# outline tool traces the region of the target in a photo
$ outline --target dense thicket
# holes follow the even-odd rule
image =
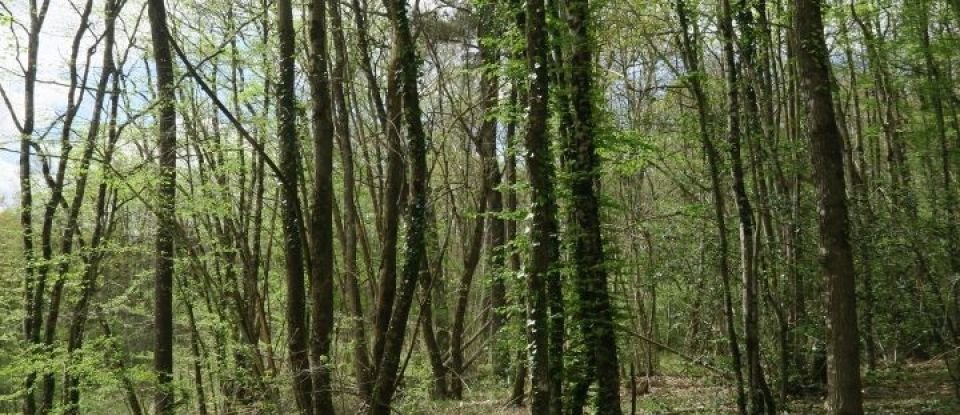
[[[942,362],[960,399],[960,187],[960,0],[503,0],[385,1],[0,0],[0,169],[13,192],[0,198],[0,411],[15,413],[359,413],[422,413],[438,402],[485,400],[529,408],[532,414],[622,414],[656,375],[683,369],[728,388],[721,406],[745,414],[776,414],[798,397],[823,396],[831,414],[863,414],[863,381],[878,369],[918,360]]]

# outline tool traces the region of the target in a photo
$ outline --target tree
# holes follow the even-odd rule
[[[588,2],[584,0],[573,0],[568,3],[569,11],[568,27],[572,33],[572,50],[570,65],[570,85],[573,122],[571,129],[571,144],[574,158],[571,162],[570,192],[572,200],[570,209],[575,227],[567,232],[573,232],[575,258],[574,262],[575,284],[579,302],[579,322],[586,347],[588,376],[596,379],[598,386],[596,405],[598,414],[621,414],[620,401],[620,366],[618,356],[613,311],[608,286],[606,266],[601,230],[600,206],[595,185],[600,175],[594,140],[597,133],[594,105],[593,56],[594,44],[591,25],[593,21]],[[571,408],[575,413],[579,408]]]
[[[563,410],[550,405],[560,400],[554,398],[562,393],[552,388],[550,367],[552,359],[562,359],[562,356],[551,356],[551,343],[547,338],[552,318],[548,318],[547,284],[549,279],[560,277],[553,268],[559,257],[559,248],[557,238],[556,202],[554,196],[554,168],[547,131],[549,92],[549,79],[547,53],[546,19],[545,6],[543,0],[531,0],[526,2],[525,15],[526,53],[526,66],[529,73],[527,89],[527,125],[524,140],[528,178],[531,188],[531,210],[530,239],[531,247],[527,267],[527,336],[531,382],[531,415],[559,414]]]
[[[721,0],[720,30],[722,34],[724,63],[726,72],[726,87],[728,110],[727,144],[731,165],[734,195],[738,214],[743,292],[743,310],[747,380],[748,414],[773,413],[772,403],[767,401],[764,396],[767,388],[763,376],[760,358],[759,327],[758,283],[756,273],[756,262],[754,214],[746,188],[746,181],[741,153],[743,130],[739,119],[743,114],[740,98],[743,88],[739,73],[742,66],[751,64],[752,60],[736,61],[734,45],[733,14],[729,0]]]
[[[681,30],[681,39],[683,60],[688,72],[687,82],[696,101],[698,116],[698,125],[701,143],[708,165],[718,243],[717,264],[723,292],[723,309],[727,340],[736,383],[738,411],[742,414],[746,414],[746,398],[744,394],[744,386],[740,347],[735,325],[736,320],[730,286],[729,245],[726,226],[725,200],[720,173],[721,157],[712,139],[709,125],[710,117],[708,97],[703,86],[700,61],[695,39],[689,30],[690,21],[689,8],[685,0],[676,0],[676,10]]]
[[[175,207],[176,185],[176,96],[172,57],[169,44],[166,12],[163,0],[149,0],[148,7],[156,71],[158,114],[158,166],[160,182],[157,190],[158,194],[156,211],[157,219],[154,307],[154,329],[155,333],[154,368],[158,377],[158,388],[155,397],[155,414],[174,414],[173,365],[173,313],[174,242],[176,231]]]
[[[698,395],[705,376],[731,390],[723,399],[700,403],[706,412],[770,413],[774,403],[790,409],[810,390],[829,390],[831,412],[859,413],[851,396],[898,382],[930,386],[904,400],[866,401],[875,410],[951,412],[944,393],[960,391],[960,294],[956,139],[960,126],[956,1],[845,0],[828,12],[824,1],[717,0],[713,1],[456,0],[437,2],[338,0],[225,2],[177,1],[177,12],[131,10],[123,0],[79,0],[70,8],[34,0],[0,3],[0,77],[0,131],[0,175],[19,169],[19,190],[0,182],[0,332],[20,333],[0,342],[0,413],[153,413],[141,403],[156,399],[158,412],[221,413],[450,412],[460,398],[482,413],[499,405],[484,396],[500,396],[539,415],[615,414],[659,401],[670,385],[651,387],[654,375],[683,377]],[[857,381],[858,334],[871,375]]]
[[[291,3],[286,0],[279,0],[277,4],[277,28],[279,40],[279,81],[276,87],[278,132],[280,142],[279,157],[282,168],[281,211],[284,240],[286,283],[286,310],[288,351],[293,378],[294,393],[300,414],[313,414],[312,389],[307,339],[308,331],[306,324],[306,304],[304,282],[303,229],[299,193],[300,160],[296,122],[296,108],[294,83],[295,37]]]
[[[29,5],[29,20],[27,50],[27,65],[23,72],[24,77],[23,112],[22,121],[17,118],[5,90],[0,89],[9,113],[20,133],[19,148],[20,224],[22,231],[22,253],[24,261],[24,305],[23,332],[26,342],[35,344],[39,342],[39,322],[36,317],[39,306],[36,302],[33,295],[36,282],[33,213],[33,190],[31,180],[31,158],[36,122],[36,86],[40,35],[50,4],[49,0],[45,0],[39,5],[36,0],[30,0]],[[26,375],[24,383],[25,394],[22,408],[24,415],[33,415],[36,410],[36,403],[33,392],[33,387],[36,377],[35,373],[31,372]]]
[[[427,223],[427,141],[421,118],[420,98],[418,84],[418,66],[416,48],[411,31],[405,1],[397,0],[387,4],[394,29],[397,76],[400,82],[410,162],[410,192],[411,202],[408,208],[406,246],[400,289],[389,320],[389,325],[384,338],[383,352],[377,368],[377,375],[372,391],[372,400],[368,415],[389,415],[391,403],[395,392],[401,355],[409,314],[421,269],[425,262],[425,238]]]
[[[369,397],[369,379],[371,368],[368,351],[366,331],[358,273],[357,255],[359,220],[359,211],[357,204],[354,154],[350,126],[350,109],[347,103],[345,88],[348,61],[342,16],[339,1],[330,0],[329,4],[335,54],[335,61],[331,79],[332,91],[336,105],[336,127],[343,171],[343,262],[346,291],[345,297],[348,303],[353,321],[354,353],[356,377],[362,397]]]
[[[310,221],[310,263],[312,268],[310,274],[311,320],[311,338],[310,345],[313,407],[316,414],[334,414],[331,387],[330,350],[334,324],[334,304],[333,189],[333,146],[334,136],[329,78],[327,69],[328,61],[326,11],[326,0],[312,0],[310,8],[310,76],[312,106],[314,177]]]
[[[859,358],[859,335],[857,318],[855,277],[852,251],[849,239],[850,232],[840,133],[834,111],[826,44],[824,38],[820,0],[796,0],[795,29],[801,40],[797,52],[801,84],[806,95],[807,124],[810,141],[810,152],[817,192],[821,271],[825,280],[827,300],[828,390],[828,407],[832,414],[863,414]]]

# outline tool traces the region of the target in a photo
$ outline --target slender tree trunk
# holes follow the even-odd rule
[[[947,85],[942,81],[939,67],[935,59],[931,48],[930,31],[930,0],[916,0],[915,6],[921,49],[924,59],[924,65],[928,98],[934,112],[935,133],[940,154],[940,169],[942,184],[942,208],[943,222],[945,226],[946,244],[951,274],[960,274],[960,241],[958,241],[958,230],[956,201],[956,190],[953,183],[951,146],[948,140],[945,118],[945,108],[943,92]]]
[[[334,137],[330,89],[327,65],[328,57],[326,26],[326,0],[312,0],[310,4],[310,23],[309,30],[310,58],[309,77],[311,88],[312,107],[314,179],[310,219],[310,264],[313,269],[310,273],[311,323],[310,349],[313,409],[316,415],[334,415],[331,389],[331,344],[334,320],[333,312],[334,290],[333,283],[334,261],[333,238],[333,145]]]
[[[496,23],[494,3],[481,5],[479,12],[478,36],[481,40],[481,78],[480,82],[481,104],[484,117],[478,136],[477,150],[480,156],[485,190],[484,198],[486,218],[488,260],[490,280],[490,312],[486,315],[490,320],[490,336],[496,336],[505,319],[502,309],[505,305],[506,290],[503,275],[505,260],[504,252],[505,236],[505,223],[501,216],[503,207],[502,193],[499,188],[502,180],[497,154],[497,120],[498,98],[500,85],[496,69],[500,60],[499,49],[488,40],[496,35],[495,31],[501,26]],[[494,372],[501,377],[505,374],[510,355],[499,347],[499,342],[494,342]]]
[[[756,60],[756,32],[754,18],[755,9],[753,0],[739,0],[736,18],[741,35],[738,43],[741,59],[738,65],[726,69],[733,70],[742,70],[743,80],[734,79],[735,91],[742,94],[744,101],[743,105],[736,105],[747,123],[742,127],[738,127],[739,134],[729,136],[735,197],[741,226],[741,256],[743,272],[743,290],[745,345],[749,391],[748,400],[750,413],[775,415],[776,412],[763,371],[760,346],[760,283],[758,275],[758,241],[764,222],[758,227],[754,220],[754,210],[746,190],[746,179],[740,153],[741,142],[744,138],[749,149],[763,132],[756,88],[762,81]],[[755,173],[763,167],[753,158],[753,182],[757,189],[757,199],[766,200],[764,181]],[[761,204],[759,217],[769,225],[769,218]],[[733,39],[731,28],[729,39]]]
[[[36,0],[29,0],[30,18],[27,49],[27,66],[24,72],[24,110],[22,124],[18,124],[20,135],[19,172],[20,194],[20,224],[22,231],[23,258],[25,266],[24,285],[24,309],[23,332],[26,342],[34,344],[39,343],[39,322],[35,317],[38,306],[33,299],[33,293],[36,282],[36,271],[34,242],[32,186],[31,181],[31,156],[33,135],[35,131],[35,92],[40,34],[49,6],[49,0],[43,0],[39,6]],[[28,373],[24,381],[24,399],[22,408],[24,415],[34,415],[37,409],[33,390],[36,377],[36,373]],[[17,120],[12,112],[11,117]]]
[[[454,319],[450,334],[450,370],[453,378],[450,387],[451,394],[454,399],[462,399],[463,387],[462,376],[465,369],[464,354],[464,334],[470,292],[474,275],[479,261],[484,231],[484,220],[482,216],[475,218],[473,229],[464,255],[464,268],[459,281],[454,312]],[[485,194],[488,190],[484,187],[480,194]],[[481,204],[480,213],[484,211]]]
[[[208,412],[204,387],[202,367],[203,357],[200,350],[201,346],[200,334],[196,322],[194,310],[190,300],[186,300],[185,303],[190,331],[190,348],[193,367],[193,379],[197,402],[197,412],[202,415],[207,415]]]
[[[33,313],[34,331],[43,331],[42,342],[47,352],[52,352],[63,289],[65,282],[65,268],[70,262],[57,258],[68,257],[72,250],[73,237],[77,220],[73,213],[79,214],[79,208],[72,205],[60,245],[68,250],[55,257],[53,250],[53,236],[58,207],[62,205],[66,208],[64,196],[67,166],[73,158],[71,154],[72,147],[70,134],[85,93],[78,94],[82,86],[86,86],[92,52],[87,54],[85,69],[81,75],[78,69],[78,59],[80,52],[80,44],[89,28],[90,17],[92,10],[92,2],[88,0],[79,12],[80,21],[72,41],[68,65],[69,79],[66,108],[61,129],[61,147],[55,175],[52,181],[48,178],[51,196],[46,204],[43,215],[40,240],[42,260],[37,267],[36,285],[33,300]],[[48,372],[43,375],[41,402],[38,413],[47,414],[54,407],[55,376],[53,372]],[[50,269],[57,263],[58,272],[50,294],[50,301],[46,324],[42,322],[45,287]],[[81,169],[81,182],[85,181],[86,173]]]
[[[116,17],[119,11],[117,6],[112,0],[108,0],[104,6],[106,23],[102,67],[94,103],[94,111],[80,163],[81,176],[78,180],[68,220],[68,224],[64,232],[61,251],[62,255],[69,255],[72,251],[73,239],[77,229],[81,206],[84,195],[88,176],[87,172],[94,150],[99,131],[102,106],[106,96],[108,83],[111,77],[115,75],[113,52]],[[93,247],[98,247],[105,217],[105,205],[106,187],[102,185],[98,193],[95,222],[94,238],[91,243]],[[86,315],[71,323],[69,351],[77,350],[80,346],[82,329],[76,325],[83,325]],[[77,385],[66,380],[63,387],[67,392],[67,411],[76,411],[79,398]],[[48,341],[52,343],[57,323],[59,307],[52,307],[47,321]],[[55,297],[58,305],[66,274],[69,269],[69,261],[64,260],[60,265],[57,285],[60,289]],[[111,136],[106,151],[106,163],[110,162],[113,153],[115,113],[111,112]],[[81,293],[82,313],[86,313],[86,302],[93,287],[86,283]],[[53,385],[46,387],[52,400]],[[91,275],[85,271],[84,276],[96,277],[96,271]],[[113,88],[115,94],[118,88]],[[110,108],[117,108],[113,104]],[[86,277],[85,282],[90,280]]]
[[[952,171],[952,149],[947,137],[945,117],[945,105],[944,88],[950,88],[943,82],[940,69],[931,49],[930,28],[930,0],[918,0],[912,5],[920,42],[920,47],[924,57],[925,87],[928,101],[933,109],[935,130],[940,158],[941,189],[942,197],[939,208],[943,218],[945,241],[951,275],[960,275],[960,241],[958,241],[958,216],[956,191]],[[942,356],[949,373],[954,382],[954,393],[960,398],[960,374],[957,369],[960,361],[953,353],[944,353]],[[957,334],[954,328],[956,316],[945,310],[944,325],[946,326],[944,338],[946,348],[955,348],[957,343]],[[939,293],[940,288],[935,288],[938,292],[935,300],[942,304],[944,300]],[[932,280],[931,285],[936,286],[937,282]],[[935,307],[937,313],[943,307]]]
[[[394,30],[399,77],[401,83],[405,123],[407,128],[408,148],[411,167],[411,203],[408,209],[408,220],[406,238],[406,248],[403,267],[403,278],[386,333],[383,349],[368,415],[389,415],[392,399],[395,393],[402,348],[404,343],[408,318],[421,269],[425,261],[425,239],[427,223],[427,185],[428,181],[426,135],[422,124],[418,80],[418,66],[416,48],[407,15],[407,5],[405,0],[392,0],[387,4]]]
[[[682,42],[684,49],[684,62],[690,74],[689,84],[697,102],[700,137],[709,168],[718,241],[718,265],[723,293],[723,311],[728,345],[736,381],[738,410],[740,414],[746,414],[746,400],[741,359],[741,353],[735,326],[736,322],[730,285],[729,246],[726,229],[725,201],[720,172],[720,155],[711,138],[709,123],[710,117],[708,98],[703,88],[700,73],[700,58],[696,48],[696,41],[689,32],[690,21],[686,0],[677,0],[676,7],[682,31]]]
[[[164,0],[148,0],[148,8],[155,62],[159,113],[158,118],[158,157],[160,181],[158,192],[156,250],[154,306],[154,329],[155,333],[154,366],[159,382],[155,400],[155,413],[159,415],[173,414],[175,401],[172,379],[173,373],[173,292],[175,216],[176,172],[176,110],[175,83],[172,58],[169,45]]]
[[[421,284],[423,299],[420,305],[421,321],[421,327],[433,377],[433,383],[430,395],[435,399],[446,399],[451,397],[449,392],[447,370],[444,360],[444,355],[434,327],[434,312],[433,305],[434,301],[435,285],[440,279],[441,265],[432,266],[428,263],[423,265]],[[436,235],[430,235],[428,244],[432,247],[428,250],[433,251]],[[435,223],[434,213],[431,208],[429,222]],[[435,229],[434,225],[431,230]]]
[[[518,208],[518,201],[516,188],[517,180],[516,156],[517,144],[517,121],[515,117],[511,117],[506,127],[506,144],[507,148],[504,166],[504,181],[510,186],[505,195],[505,212],[514,213]],[[524,404],[526,382],[528,377],[526,347],[516,351],[514,379],[512,383],[511,394],[509,401],[513,406],[520,406]],[[517,230],[518,220],[510,219],[506,221],[505,238],[510,242],[509,269],[515,275],[521,271],[521,257],[519,249],[514,245],[517,240]],[[519,99],[519,86],[515,84],[511,89],[509,106],[514,107],[518,102],[525,102],[527,99]],[[518,302],[521,305],[526,303],[526,295],[521,291]],[[515,334],[523,335],[526,327],[522,324],[520,332]],[[526,321],[525,316],[521,313],[521,321]]]
[[[566,317],[563,290],[563,278],[568,274],[563,270],[565,265],[560,262],[562,244],[557,236],[556,259],[548,271],[546,282],[549,323],[549,365],[551,395],[550,400],[550,415],[561,415],[565,413],[565,401],[571,405],[570,415],[581,415],[577,412],[584,406],[594,372],[584,359],[576,359],[568,369],[564,356],[565,351]],[[568,171],[576,156],[571,140],[571,131],[574,121],[571,103],[569,80],[570,63],[566,57],[570,48],[567,33],[561,24],[567,16],[560,17],[565,2],[561,0],[546,0],[546,43],[551,48],[547,57],[551,88],[549,92],[548,123],[551,115],[555,115],[556,125],[552,131],[548,125],[548,135],[552,132],[560,150],[558,157],[562,171]],[[575,227],[573,213],[567,211],[564,219],[566,227]],[[569,383],[571,390],[567,391],[564,386]],[[565,183],[562,177],[554,182]],[[559,215],[559,209],[554,209],[554,215]],[[556,205],[556,194],[552,196]],[[564,399],[567,394],[571,399]],[[556,229],[561,228],[558,222]],[[553,161],[552,155],[549,161]]]
[[[856,143],[851,143],[853,155],[853,168],[849,175],[851,179],[855,206],[860,212],[856,217],[854,237],[857,242],[857,250],[860,256],[863,294],[861,307],[865,354],[868,370],[872,371],[876,369],[877,361],[877,345],[873,322],[875,294],[873,286],[873,239],[870,229],[876,219],[870,197],[864,154],[864,131],[860,97],[857,87],[858,74],[854,64],[853,52],[848,34],[845,29],[842,33],[846,44],[844,49],[850,79],[854,121],[856,130]]]
[[[867,53],[869,65],[872,71],[878,103],[882,108],[882,115],[881,119],[887,150],[887,160],[896,200],[902,204],[908,215],[912,217],[916,215],[916,205],[910,188],[911,174],[906,158],[906,146],[903,139],[903,129],[900,111],[898,107],[900,100],[900,95],[898,89],[893,83],[892,75],[887,67],[888,60],[884,50],[884,45],[882,37],[878,37],[869,21],[863,20],[856,11],[856,7],[851,3],[851,17],[861,30],[864,39],[863,43]],[[877,161],[879,165],[879,156]]]
[[[79,297],[73,308],[68,337],[68,352],[75,352],[82,347],[86,325],[89,313],[89,303],[95,291],[100,270],[99,266],[103,254],[97,252],[109,229],[108,223],[107,200],[110,196],[107,181],[101,181],[98,187],[94,218],[95,222],[89,246],[92,253],[84,255],[84,269],[80,287]],[[108,48],[105,49],[104,65],[109,67],[113,70],[107,144],[104,153],[102,164],[110,166],[119,134],[117,124],[120,96],[120,82],[112,59],[107,63],[106,56],[112,54]],[[63,384],[67,395],[66,414],[76,414],[79,410],[80,391],[78,385],[79,380],[75,375],[68,373]],[[108,2],[107,25],[109,31],[115,23],[115,17],[119,11],[112,2]]]
[[[356,203],[354,162],[349,120],[350,113],[344,93],[344,84],[346,80],[348,60],[340,3],[335,0],[330,0],[328,4],[333,32],[333,42],[335,50],[335,60],[331,82],[332,90],[337,109],[336,125],[340,148],[343,173],[343,213],[344,229],[343,264],[348,306],[351,313],[355,374],[361,397],[370,397],[370,363],[368,351],[365,318],[362,305],[360,288],[358,280],[357,250],[359,215]]]
[[[740,123],[741,108],[740,103],[740,93],[739,66],[735,56],[733,22],[733,15],[729,0],[721,0],[720,30],[723,43],[723,56],[726,74],[726,87],[728,110],[728,127],[727,131],[728,149],[730,155],[734,194],[738,213],[742,276],[743,282],[743,305],[746,358],[748,414],[759,414],[764,412],[764,404],[760,382],[761,376],[760,370],[759,349],[757,285],[755,270],[754,232],[753,213],[745,185],[745,180],[741,154],[742,129]]]
[[[554,194],[554,167],[547,131],[549,92],[549,78],[547,52],[546,12],[543,0],[530,0],[526,2],[525,17],[526,47],[528,77],[527,128],[525,139],[527,169],[531,188],[531,206],[532,222],[530,226],[531,251],[527,271],[527,326],[531,382],[531,415],[551,415],[556,408],[551,408],[554,396],[559,395],[561,391],[553,390],[551,378],[555,375],[550,372],[551,359],[561,359],[561,356],[551,356],[548,335],[552,319],[548,318],[548,305],[547,286],[550,279],[560,277],[554,268],[559,256],[559,246],[556,238],[557,224],[556,213],[557,209]]]
[[[404,166],[403,147],[401,141],[402,108],[399,76],[401,76],[398,45],[394,44],[387,74],[388,79],[387,92],[387,102],[388,120],[386,124],[387,149],[386,168],[386,187],[383,193],[383,216],[381,254],[377,295],[377,303],[374,322],[374,337],[373,360],[379,371],[379,365],[382,358],[386,335],[394,307],[397,285],[397,251],[400,216],[403,209]]]
[[[295,36],[291,0],[277,0],[277,27],[279,43],[279,80],[276,93],[279,145],[279,156],[283,179],[281,194],[281,214],[283,227],[286,280],[286,316],[288,350],[293,379],[293,391],[300,415],[313,414],[312,389],[307,336],[306,311],[302,224],[299,193],[300,159],[296,121],[296,110],[294,82],[295,50]]]

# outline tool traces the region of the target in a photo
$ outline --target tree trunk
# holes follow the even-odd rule
[[[570,85],[573,124],[571,128],[571,147],[574,157],[570,164],[571,175],[570,184],[571,206],[574,228],[567,231],[573,233],[575,286],[578,295],[581,332],[587,349],[587,366],[597,380],[596,411],[602,415],[621,415],[619,365],[612,307],[608,289],[607,273],[602,239],[599,201],[595,184],[599,181],[599,166],[594,139],[596,127],[593,90],[593,50],[595,46],[590,29],[592,19],[589,5],[586,0],[572,0],[568,2],[569,14],[568,25],[572,35],[572,52],[570,64]]]
[[[467,244],[464,256],[464,268],[459,281],[454,312],[454,319],[450,334],[450,369],[453,380],[449,388],[453,399],[462,399],[463,387],[462,376],[465,368],[464,355],[464,335],[467,309],[469,302],[469,294],[471,289],[473,277],[479,261],[484,231],[484,218],[480,216],[474,219],[474,225]],[[484,211],[481,199],[480,214]],[[480,192],[486,194],[486,188]]]
[[[173,371],[173,292],[175,215],[176,171],[176,120],[175,83],[172,58],[169,43],[164,0],[148,0],[148,10],[156,69],[158,111],[158,157],[160,181],[158,188],[156,251],[154,306],[154,329],[155,335],[154,366],[159,382],[155,400],[155,413],[159,415],[174,414],[175,397],[172,383]]]
[[[558,273],[553,269],[559,257],[559,246],[556,238],[557,224],[556,214],[557,208],[554,196],[554,166],[547,132],[549,93],[549,81],[545,6],[543,0],[530,0],[526,2],[525,18],[526,48],[528,77],[527,128],[525,139],[527,169],[531,190],[531,212],[530,239],[531,249],[527,272],[527,330],[531,380],[531,415],[548,415],[561,410],[550,405],[561,392],[552,387],[552,377],[559,377],[563,374],[551,373],[551,359],[562,359],[562,356],[550,356],[551,342],[548,336],[554,319],[548,318],[548,305],[547,286],[551,279],[559,278]]]
[[[490,321],[490,336],[495,336],[504,323],[505,316],[502,309],[505,305],[506,290],[503,276],[505,261],[505,223],[501,216],[503,208],[503,200],[500,186],[502,178],[497,155],[497,118],[499,87],[500,85],[496,69],[500,62],[499,49],[485,40],[496,35],[495,31],[502,26],[496,23],[494,3],[481,5],[479,11],[478,36],[481,40],[481,78],[480,82],[481,106],[484,118],[479,131],[477,147],[481,162],[485,193],[484,197],[487,235],[487,244],[490,281],[490,312],[486,314]],[[494,345],[493,371],[501,377],[505,374],[510,355]]]
[[[68,255],[72,252],[73,240],[79,225],[78,220],[88,177],[88,170],[99,131],[102,107],[107,91],[107,86],[111,76],[115,76],[114,71],[113,52],[116,17],[119,11],[117,6],[122,6],[108,0],[104,6],[106,23],[102,67],[94,101],[94,111],[80,163],[81,176],[78,180],[68,219],[68,224],[64,231],[62,242],[61,255]],[[47,324],[47,343],[52,343],[55,336],[60,299],[70,261],[64,260],[59,267],[56,293],[54,297],[57,307],[51,306]],[[102,232],[102,223],[105,219],[104,200],[106,189],[101,187],[102,192],[98,194],[98,198],[95,221],[95,238],[92,242],[94,247],[99,246],[99,237]],[[76,411],[75,407],[79,402],[79,392],[76,384],[65,380],[64,389],[67,393],[67,411]],[[80,347],[79,328],[75,330],[75,325],[84,323],[75,321],[71,325],[71,340],[68,344],[68,350],[73,351]],[[106,151],[108,164],[113,155],[113,144],[111,140]],[[45,395],[49,395],[52,401],[53,384],[49,386],[45,385]],[[87,301],[84,297],[89,298],[89,291],[81,294],[81,301]],[[84,290],[89,290],[93,287],[84,285]],[[111,117],[111,123],[115,121]]]
[[[332,109],[327,65],[328,57],[326,29],[326,0],[312,0],[310,4],[310,24],[309,28],[310,62],[308,77],[310,81],[312,108],[314,179],[310,218],[310,241],[309,248],[311,268],[310,279],[311,314],[310,318],[311,330],[310,349],[313,409],[316,415],[330,415],[334,414],[331,389],[331,343],[334,320],[333,312],[334,292],[333,282],[334,262],[333,235],[333,132]]]
[[[385,337],[382,357],[378,366],[377,378],[374,385],[369,415],[389,415],[391,411],[391,402],[396,389],[402,348],[404,343],[408,318],[421,269],[425,261],[425,235],[428,224],[426,216],[428,207],[427,186],[428,181],[426,135],[422,124],[418,80],[418,66],[416,48],[407,15],[407,5],[405,0],[392,0],[387,4],[394,30],[399,77],[401,83],[405,123],[407,128],[408,148],[411,167],[411,203],[408,209],[406,244],[402,281]]]
[[[350,113],[344,93],[344,84],[347,73],[347,52],[340,3],[335,0],[330,0],[328,4],[333,32],[333,42],[335,50],[335,60],[331,82],[332,90],[337,109],[337,136],[339,140],[343,173],[343,216],[344,226],[343,269],[348,307],[351,312],[355,374],[361,397],[369,397],[370,375],[371,368],[368,351],[365,318],[362,305],[360,288],[358,280],[357,254],[359,214],[356,202],[354,162],[349,120]]]
[[[382,237],[376,312],[374,322],[374,339],[373,362],[378,366],[382,358],[386,334],[394,307],[397,285],[397,250],[400,216],[403,209],[404,165],[403,147],[401,141],[402,107],[400,85],[400,52],[395,42],[387,71],[387,113],[388,118],[386,134],[387,144],[386,188],[383,193],[383,232]]]
[[[953,183],[951,146],[947,138],[947,132],[945,118],[944,88],[950,88],[941,79],[940,70],[931,49],[930,30],[930,0],[917,0],[914,4],[919,34],[921,50],[923,54],[926,83],[925,87],[929,101],[934,111],[935,132],[940,154],[940,169],[942,184],[942,214],[945,227],[946,245],[950,268],[950,272],[955,275],[960,273],[960,243],[957,232],[958,230],[956,200],[956,190]]]
[[[708,97],[703,88],[700,73],[700,58],[696,45],[696,39],[689,33],[689,25],[688,6],[684,0],[677,0],[676,8],[682,32],[682,39],[684,62],[690,75],[688,82],[697,103],[700,137],[709,168],[714,211],[718,242],[718,265],[723,293],[723,311],[728,345],[736,381],[738,410],[740,414],[746,414],[746,400],[741,359],[741,354],[736,331],[736,321],[730,284],[729,248],[725,220],[725,201],[720,172],[720,155],[711,138],[709,123],[710,115]]]
[[[757,284],[755,272],[754,229],[752,208],[747,194],[741,152],[742,129],[740,123],[741,108],[740,103],[740,93],[739,66],[735,56],[733,21],[733,15],[729,0],[721,0],[720,30],[723,42],[723,56],[726,74],[726,84],[728,119],[727,139],[731,165],[734,195],[738,212],[742,278],[743,282],[743,305],[747,375],[747,390],[748,414],[759,414],[764,412],[764,402],[762,394],[759,352],[758,311]]]
[[[34,245],[33,204],[31,177],[31,155],[35,125],[35,93],[40,33],[49,7],[49,0],[44,0],[38,8],[37,0],[29,0],[30,20],[27,50],[27,66],[24,72],[24,112],[22,125],[18,125],[20,132],[19,177],[20,187],[20,224],[22,231],[23,256],[25,267],[24,290],[24,316],[23,327],[25,340],[32,344],[40,344],[40,321],[39,316],[43,306],[37,302],[34,294],[38,285],[38,265],[34,263],[36,256]],[[33,389],[36,378],[36,372],[27,373],[24,383],[24,397],[23,408],[24,415],[34,415],[37,410]],[[10,116],[16,120],[12,112]]]
[[[517,122],[516,117],[511,117],[506,127],[506,143],[507,149],[505,159],[503,180],[510,186],[506,193],[504,208],[506,212],[513,213],[518,210],[518,201],[516,188],[517,180],[516,156],[517,144]],[[526,347],[516,351],[514,374],[509,402],[515,406],[522,406],[524,402],[526,382],[528,377]],[[514,276],[521,271],[521,256],[518,248],[514,245],[517,240],[517,230],[518,220],[510,219],[506,221],[505,238],[510,242],[509,269]],[[525,102],[527,99],[519,99],[518,94],[519,85],[512,85],[509,106],[514,107],[518,102]],[[526,304],[526,297],[522,290],[517,303],[521,305]],[[513,334],[523,336],[526,326],[521,324],[521,331]],[[526,321],[525,316],[521,313],[521,321]]]
[[[852,251],[849,239],[849,226],[840,132],[837,126],[833,105],[826,43],[824,39],[820,0],[796,0],[795,29],[801,41],[797,53],[801,82],[807,98],[807,123],[809,130],[812,162],[818,198],[818,218],[820,237],[820,259],[827,289],[828,383],[828,405],[830,413],[842,415],[863,413],[859,360],[859,337],[856,313],[856,295]]]
[[[286,279],[286,316],[288,350],[293,379],[293,390],[300,415],[312,414],[313,403],[311,399],[312,385],[308,349],[306,315],[302,222],[299,197],[300,159],[296,121],[296,108],[294,82],[295,50],[295,29],[293,24],[292,5],[290,0],[277,0],[277,27],[279,42],[279,80],[276,93],[277,97],[276,114],[278,120],[279,156],[283,179],[281,194],[281,215],[284,239],[284,251]]]
[[[446,399],[451,397],[448,384],[447,368],[444,361],[444,353],[434,327],[434,315],[433,308],[435,285],[441,276],[440,274],[441,266],[433,266],[424,263],[421,280],[421,284],[423,299],[420,305],[421,313],[421,328],[423,332],[424,343],[426,347],[433,377],[433,383],[430,396],[436,399]],[[432,251],[435,243],[435,236],[431,236],[429,243]],[[434,213],[431,208],[430,214],[430,223],[435,223]]]
[[[754,211],[746,189],[746,179],[740,153],[741,142],[744,138],[749,149],[763,131],[761,123],[756,87],[762,81],[756,60],[756,33],[753,16],[755,11],[751,0],[739,0],[736,18],[741,34],[738,42],[741,60],[738,66],[731,66],[729,70],[743,70],[743,79],[734,79],[735,91],[742,94],[745,101],[742,106],[736,105],[738,111],[742,111],[743,118],[746,122],[743,128],[738,127],[739,135],[729,135],[734,189],[741,228],[741,255],[744,285],[743,290],[745,345],[749,391],[748,398],[750,413],[775,415],[776,411],[763,371],[760,346],[760,310],[759,301],[758,254],[757,250],[760,231],[754,220]],[[756,187],[757,199],[767,201],[765,183],[755,173],[763,167],[753,158],[753,182]],[[761,206],[759,218],[770,220]],[[733,39],[732,28],[729,39]]]

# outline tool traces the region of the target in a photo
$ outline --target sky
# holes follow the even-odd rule
[[[68,64],[72,40],[79,21],[79,15],[72,5],[78,9],[84,5],[70,0],[52,0],[41,34],[38,58],[38,81],[35,92],[36,130],[43,131],[66,108],[66,88],[51,83],[68,84]],[[17,28],[15,37],[11,30],[11,25],[4,15],[0,19],[0,83],[10,99],[19,120],[23,119],[23,75],[17,60],[16,53],[18,38],[24,65],[26,60],[26,34]],[[19,134],[6,106],[0,104],[0,210],[17,204],[16,196],[19,192]],[[26,0],[3,1],[17,19],[28,17]],[[95,11],[91,16],[95,25],[99,23],[99,11]],[[98,68],[100,59],[94,55],[91,63]],[[81,55],[85,55],[89,40],[81,50]],[[34,163],[34,170],[39,170],[39,164]],[[97,72],[91,70],[91,80]],[[82,113],[78,118],[87,118]],[[0,15],[6,13],[0,9]],[[56,140],[56,136],[47,139]]]
[[[80,20],[79,14],[86,0],[50,0],[49,10],[41,32],[38,59],[38,79],[35,92],[36,130],[39,134],[48,129],[53,121],[65,111],[69,78],[68,67],[71,45]],[[0,0],[6,8],[0,7],[0,83],[10,99],[18,119],[23,119],[23,73],[17,59],[17,46],[25,65],[27,34],[18,26],[11,23],[5,9],[10,9],[12,17],[26,25],[28,13],[28,0]],[[7,107],[0,102],[0,210],[18,205],[17,196],[19,192],[19,134]],[[94,9],[91,17],[92,33],[103,33],[102,2],[94,0]],[[88,95],[84,99],[74,125],[81,126],[91,117],[93,96]],[[98,50],[90,59],[91,64],[88,85],[95,85],[100,68],[101,58]],[[46,138],[42,145],[55,155],[59,149],[59,134],[55,128]],[[132,22],[141,10],[141,2],[133,1],[126,5],[122,13],[128,17],[121,22]],[[78,62],[82,69],[87,49],[91,46],[94,37],[88,32],[81,47]],[[133,28],[118,22],[117,47],[119,51],[127,30]],[[33,173],[34,188],[44,188],[37,173]],[[39,160],[34,155],[31,170],[36,172],[40,170]],[[145,31],[148,25],[141,22],[140,32]],[[139,61],[131,55],[129,66]],[[432,2],[421,0],[421,7]]]

